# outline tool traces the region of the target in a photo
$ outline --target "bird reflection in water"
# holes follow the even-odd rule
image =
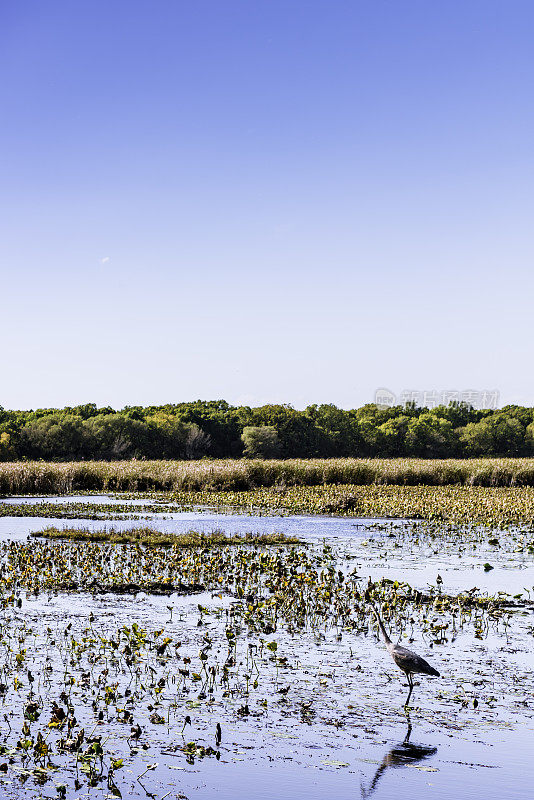
[[[381,778],[388,769],[409,766],[433,756],[437,751],[438,747],[419,744],[410,742],[410,738],[412,730],[412,726],[408,718],[408,726],[406,735],[403,741],[393,746],[384,757],[374,776],[372,781],[367,790],[362,786],[361,793],[362,798],[367,798],[374,792]]]

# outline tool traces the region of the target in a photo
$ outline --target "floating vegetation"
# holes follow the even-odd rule
[[[118,530],[114,528],[106,528],[98,530],[94,530],[87,528],[66,528],[48,527],[40,531],[32,532],[31,537],[42,537],[50,539],[65,539],[83,541],[122,543],[134,543],[148,546],[203,547],[247,546],[276,546],[292,544],[303,544],[300,539],[280,533],[258,533],[250,532],[242,534],[228,535],[224,532],[218,530],[207,533],[192,531],[183,534],[173,533],[164,533],[148,527],[134,528],[127,530]]]
[[[36,517],[60,519],[119,520],[147,518],[156,513],[161,513],[161,506],[141,505],[100,504],[77,502],[55,503],[40,500],[35,503],[20,503],[4,502],[0,503],[0,517]]]
[[[415,520],[400,522],[388,520],[365,524],[365,531],[371,534],[378,533],[359,543],[368,550],[376,550],[379,558],[387,561],[394,557],[395,550],[404,559],[424,559],[431,555],[454,554],[458,559],[473,558],[477,553],[482,560],[496,554],[505,555],[507,566],[513,556],[515,566],[527,566],[533,563],[531,557],[534,553],[534,531],[531,525],[511,525],[501,529],[498,538],[491,534],[486,525],[460,524]],[[492,565],[488,562],[480,561],[485,571],[491,571]]]
[[[231,512],[238,511],[255,515],[259,513],[276,514],[327,514],[344,516],[422,519],[460,524],[480,524],[497,528],[520,524],[534,525],[534,487],[499,487],[461,486],[330,485],[326,486],[295,486],[264,488],[246,491],[183,491],[150,496],[153,503],[127,505],[118,503],[98,506],[94,504],[77,502],[58,504],[49,502],[27,503],[0,502],[0,517],[45,517],[57,519],[121,520],[130,519],[149,519],[155,515],[171,515],[192,508],[197,509],[216,508],[218,512]],[[136,494],[128,496],[140,499],[147,495]]]
[[[23,590],[29,595],[58,591],[102,593],[133,593],[144,591],[159,594],[188,593],[207,590],[222,591],[238,600],[246,598],[250,616],[264,633],[275,631],[280,619],[297,627],[308,626],[311,620],[325,619],[330,624],[346,626],[350,629],[366,627],[369,601],[384,603],[398,613],[412,604],[461,613],[476,608],[491,610],[514,605],[510,597],[481,595],[477,590],[447,596],[438,585],[425,592],[412,588],[408,583],[382,578],[380,582],[363,581],[326,542],[320,548],[282,545],[272,548],[232,546],[216,547],[207,541],[197,546],[176,544],[165,547],[145,546],[141,541],[122,543],[70,540],[62,536],[50,541],[0,542],[0,583],[8,598]]]
[[[534,488],[528,487],[514,488],[490,488],[474,486],[405,486],[383,485],[358,486],[354,485],[331,485],[318,487],[292,486],[280,490],[263,488],[245,492],[180,492],[171,494],[173,501],[183,507],[190,505],[198,507],[211,504],[219,509],[241,509],[249,512],[327,514],[347,516],[437,520],[459,524],[480,524],[496,527],[527,523],[534,525]]]
[[[282,507],[285,513],[321,508],[321,512],[353,516],[358,502],[384,508],[390,503],[404,512],[410,503],[458,516],[459,522],[440,519],[359,523],[337,520],[344,536],[320,542],[318,520],[309,544],[281,534],[162,533],[144,523],[123,532],[116,526],[45,528],[28,541],[0,540],[0,700],[4,714],[0,740],[0,795],[8,797],[158,797],[196,797],[201,782],[214,797],[220,767],[240,785],[239,761],[271,769],[274,782],[294,755],[291,770],[315,766],[314,778],[329,790],[325,772],[346,768],[353,790],[355,773],[369,763],[370,742],[379,747],[387,767],[397,763],[382,753],[388,728],[399,723],[405,693],[377,638],[370,606],[379,607],[391,637],[429,659],[442,675],[438,681],[418,687],[413,715],[418,728],[431,726],[429,746],[409,745],[409,732],[400,748],[403,762],[435,757],[435,732],[446,737],[448,762],[455,745],[463,752],[470,740],[480,743],[505,729],[529,730],[534,717],[529,701],[533,605],[528,587],[513,596],[504,592],[452,588],[453,571],[402,580],[394,575],[398,564],[417,566],[453,553],[456,563],[476,564],[473,582],[501,573],[502,565],[529,566],[534,552],[534,526],[508,524],[495,531],[461,516],[467,509],[520,516],[529,505],[513,498],[529,489],[481,489],[477,487],[342,486],[280,487],[244,492],[184,492],[106,505],[79,504],[79,508],[101,520],[119,508],[129,519],[148,508],[166,514],[191,503],[270,512]],[[373,787],[386,767],[375,765],[366,783]],[[28,509],[31,517],[40,513],[41,503],[8,507]],[[311,525],[304,519],[293,523],[308,538]],[[72,517],[72,503],[59,504]],[[59,505],[46,504],[55,517]],[[382,565],[391,577],[379,577]]]
[[[257,626],[263,625],[261,609],[244,599],[225,609],[198,605],[195,621],[166,624],[158,628],[133,622],[118,624],[108,618],[85,613],[75,605],[69,621],[51,620],[42,625],[11,601],[5,607],[0,624],[2,671],[1,695],[5,712],[0,753],[5,760],[6,780],[19,782],[36,793],[49,782],[64,787],[59,796],[77,797],[80,791],[107,790],[112,797],[138,795],[130,781],[142,782],[150,770],[156,770],[162,756],[180,757],[184,766],[209,757],[224,759],[233,746],[222,743],[223,731],[269,719],[279,712],[294,724],[334,725],[338,733],[345,723],[343,716],[332,717],[319,698],[301,703],[299,696],[308,697],[310,688],[303,684],[286,633],[281,629],[262,636]],[[318,671],[322,695],[329,686],[338,693],[338,681],[331,671]],[[326,628],[311,621],[310,634],[325,638]],[[442,630],[430,634],[443,640]],[[309,639],[308,648],[313,651],[313,638]],[[195,738],[188,732],[195,726]],[[488,701],[484,706],[494,713]],[[205,716],[212,732],[202,720]]]
[[[411,458],[375,459],[333,458],[328,459],[249,460],[239,459],[188,461],[90,461],[55,463],[37,461],[0,463],[0,494],[61,494],[80,491],[153,491],[246,490],[258,487],[317,486],[336,484],[368,485],[372,484],[441,486],[456,485],[493,487],[500,486],[534,486],[534,458],[489,458],[432,460]]]

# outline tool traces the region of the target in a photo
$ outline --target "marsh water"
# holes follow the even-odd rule
[[[186,797],[192,800],[267,798],[319,800],[331,795],[342,800],[357,798],[531,798],[534,781],[534,656],[534,606],[534,557],[525,544],[531,532],[445,529],[438,535],[422,522],[310,516],[274,516],[218,512],[214,509],[176,510],[171,505],[158,507],[147,498],[93,495],[57,498],[6,498],[2,505],[31,505],[33,516],[0,516],[0,542],[23,542],[46,526],[126,529],[145,524],[162,531],[280,532],[300,538],[319,553],[330,547],[338,568],[374,582],[385,578],[440,595],[471,591],[511,601],[498,612],[476,613],[459,626],[445,626],[438,637],[421,628],[418,616],[394,634],[430,661],[442,675],[437,680],[419,676],[409,710],[403,708],[406,684],[370,625],[367,630],[325,625],[298,630],[281,624],[275,633],[262,637],[243,634],[235,651],[233,683],[223,691],[201,691],[201,684],[184,677],[162,720],[152,724],[153,706],[136,708],[143,733],[131,746],[116,719],[96,719],[112,752],[125,761],[111,782],[77,786],[52,763],[39,779],[6,743],[7,772],[0,771],[0,791],[7,797]],[[5,622],[38,638],[41,630],[58,631],[68,623],[79,643],[90,616],[100,637],[133,623],[180,643],[181,667],[209,642],[213,653],[223,652],[227,644],[225,630],[235,599],[229,592],[208,590],[191,594],[20,592],[21,605],[3,611]],[[38,516],[41,504],[91,504],[95,509],[132,505],[136,513],[118,518],[104,510],[99,519]],[[152,662],[153,684],[161,676],[173,685],[178,663]],[[49,655],[43,644],[36,644],[34,674]],[[267,653],[266,643],[276,640],[276,652]],[[2,715],[12,713],[3,700]],[[52,676],[56,668],[51,661],[47,668]]]

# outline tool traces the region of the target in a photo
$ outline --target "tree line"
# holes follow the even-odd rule
[[[312,405],[299,411],[289,405],[233,406],[224,401],[200,401],[145,407],[126,407],[120,410],[88,404],[58,409],[11,411],[0,408],[0,461],[28,459],[65,460],[146,458],[151,459],[180,459],[257,457],[261,458],[358,457],[405,457],[441,458],[479,456],[534,456],[534,409],[512,405],[496,410],[477,410],[466,404],[456,402],[431,409],[411,405],[386,408],[371,404],[352,410],[341,409],[332,404]]]

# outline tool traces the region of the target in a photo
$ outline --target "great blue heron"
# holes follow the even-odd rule
[[[377,620],[380,633],[386,647],[394,662],[405,674],[408,680],[409,690],[405,705],[406,708],[409,703],[414,686],[412,675],[418,673],[439,677],[440,673],[421,657],[412,651],[392,642],[385,629],[384,625],[376,608],[371,606]]]

